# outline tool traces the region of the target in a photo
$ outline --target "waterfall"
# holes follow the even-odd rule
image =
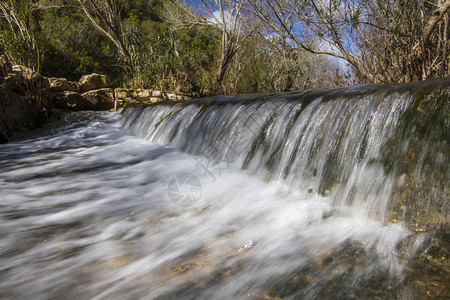
[[[0,299],[11,299],[344,299],[448,299],[449,199],[450,78],[411,84],[357,87],[263,95],[226,96],[178,102],[162,102],[151,105],[127,108],[120,112],[87,112],[57,113],[54,122],[15,141],[0,145]]]
[[[331,197],[335,209],[350,208],[369,217],[383,221],[408,217],[405,221],[411,227],[426,227],[435,222],[448,223],[448,192],[450,178],[448,169],[450,148],[447,141],[450,133],[449,116],[450,88],[448,79],[430,82],[393,86],[362,86],[347,88],[268,95],[222,96],[194,101],[157,104],[144,107],[126,109],[123,113],[123,124],[131,133],[141,136],[154,143],[167,144],[194,155],[204,157],[213,165],[229,168],[244,169],[264,180],[281,182],[292,190],[305,191]],[[406,188],[413,186],[422,188],[412,204],[402,198]],[[423,189],[424,181],[431,188]],[[414,216],[421,213],[420,222]]]

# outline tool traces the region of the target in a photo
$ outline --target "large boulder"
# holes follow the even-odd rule
[[[15,93],[19,95],[25,95],[27,90],[27,88],[25,84],[25,79],[22,74],[21,74],[17,72],[12,72],[3,77],[1,81],[2,90],[3,94]]]
[[[64,78],[50,77],[52,78],[48,78],[50,86],[49,92],[63,92],[65,91],[76,92],[78,87],[76,83],[71,82],[67,81],[68,80]]]
[[[81,78],[78,83],[79,89],[81,93],[93,90],[107,88],[112,88],[113,86],[112,82],[110,80],[106,75],[102,75],[94,73],[95,74],[86,75]]]
[[[8,136],[10,136],[17,132],[20,132],[31,128],[45,120],[44,116],[40,114],[40,107],[37,107],[25,97],[14,93],[10,93],[6,95],[2,94],[0,97],[0,110],[1,136],[1,142],[6,142]]]
[[[109,88],[105,88],[103,89],[99,89],[86,92],[82,94],[75,92],[70,91],[54,92],[50,93],[50,100],[53,104],[53,108],[61,109],[76,110],[108,110],[114,108],[114,97],[113,90]]]
[[[69,91],[63,91],[61,92],[53,92],[49,94],[50,101],[53,105],[53,108],[61,109],[80,110],[85,110],[89,103],[82,95],[77,92]]]
[[[100,110],[106,110],[114,108],[114,104],[115,102],[114,97],[114,93],[113,89],[109,88],[103,88],[101,89],[93,90],[83,93],[82,95],[88,103],[85,108],[87,109]]]
[[[13,66],[2,58],[0,62],[0,143],[7,142],[9,136],[22,131],[35,127],[44,122],[47,118],[48,94],[49,83],[46,78],[28,68],[21,66]]]
[[[20,85],[19,90],[21,89],[24,96],[30,96],[34,98],[38,98],[46,104],[47,102],[50,85],[48,79],[40,74],[24,66],[20,65],[12,65],[12,75],[19,78],[23,77],[23,82],[19,79],[16,85]]]

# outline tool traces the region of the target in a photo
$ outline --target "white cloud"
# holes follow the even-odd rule
[[[233,24],[232,25],[233,18],[232,14],[228,11],[224,11],[223,16],[219,10],[215,10],[217,11],[214,11],[212,16],[210,16],[207,20],[208,23],[217,25],[217,26],[221,27],[230,28]],[[225,23],[225,27],[224,25],[223,23]]]

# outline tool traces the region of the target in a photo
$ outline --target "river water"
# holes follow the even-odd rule
[[[129,109],[123,112],[78,112],[61,115],[65,122],[38,136],[32,136],[0,146],[0,297],[15,299],[86,298],[103,299],[276,299],[281,297],[297,299],[399,298],[412,300],[416,295],[406,276],[407,261],[423,244],[426,235],[412,232],[405,224],[387,219],[385,214],[394,189],[404,177],[387,171],[379,154],[393,137],[402,115],[414,101],[408,96],[393,93],[379,100],[374,96],[355,97],[351,102],[346,96],[330,102],[320,95],[298,102],[278,96],[272,101],[223,97],[196,103],[163,104]],[[448,164],[448,153],[437,162]]]

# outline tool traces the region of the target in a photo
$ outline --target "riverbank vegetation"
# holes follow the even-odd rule
[[[88,73],[103,73],[113,79],[118,86],[137,88],[151,88],[189,93],[200,96],[224,93],[277,92],[347,85],[357,83],[391,83],[421,80],[449,75],[449,37],[450,0],[403,0],[350,1],[342,0],[267,1],[257,0],[208,0],[184,2],[165,0],[99,0],[3,0],[0,4],[0,51],[15,64],[22,64],[47,76],[56,76],[75,80]]]

